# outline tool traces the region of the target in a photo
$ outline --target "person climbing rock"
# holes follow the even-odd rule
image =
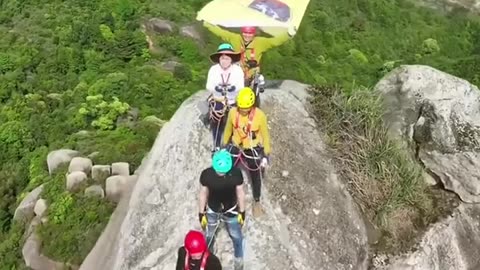
[[[269,155],[271,151],[270,144],[270,138],[267,123],[267,119],[265,113],[260,109],[255,107],[255,94],[251,88],[246,87],[239,91],[237,98],[237,107],[229,111],[223,138],[223,143],[233,156],[243,155],[246,161],[245,165],[250,173],[254,201],[253,204],[253,216],[257,217],[264,214],[260,203],[262,170],[269,165]],[[237,159],[243,160],[241,156]]]
[[[218,257],[208,251],[206,240],[201,231],[194,230],[190,230],[186,235],[184,241],[184,245],[178,249],[178,255],[177,259],[176,270],[222,270],[222,266]]]
[[[218,50],[209,57],[214,64],[209,70],[206,85],[206,89],[212,93],[208,100],[209,106],[210,108],[208,118],[208,122],[212,131],[214,146],[214,148],[218,148],[221,144],[221,140],[225,123],[226,116],[230,107],[234,105],[238,91],[244,87],[244,75],[242,69],[237,65],[232,64],[240,60],[240,53],[235,52],[230,44],[224,43],[219,45]]]
[[[240,34],[226,30],[216,25],[205,22],[202,24],[211,32],[221,38],[226,42],[228,42],[233,45],[234,50],[241,52],[241,59],[240,63],[245,75],[245,85],[249,85],[252,78],[254,69],[250,68],[248,64],[249,60],[256,60],[258,66],[256,68],[258,73],[260,71],[261,61],[263,54],[270,49],[281,45],[296,34],[296,27],[292,26],[286,32],[274,37],[269,38],[265,37],[257,36],[257,28],[253,26],[246,26],[241,28],[241,32]]]
[[[242,172],[237,168],[233,167],[233,158],[227,150],[223,149],[214,153],[212,160],[212,166],[202,171],[200,178],[201,186],[199,200],[199,220],[203,229],[206,229],[206,236],[209,247],[211,253],[213,253],[214,239],[216,233],[222,221],[226,223],[228,232],[233,244],[235,258],[234,263],[235,270],[242,270],[244,253],[243,248],[243,237],[242,228],[245,218],[245,196]]]

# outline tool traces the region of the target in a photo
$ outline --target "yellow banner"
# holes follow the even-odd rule
[[[286,31],[289,27],[294,26],[298,29],[310,0],[213,0],[203,7],[197,14],[197,20],[201,21],[205,21],[211,24],[222,26],[228,28],[238,28],[244,26],[255,26],[260,28],[265,32],[274,36]]]

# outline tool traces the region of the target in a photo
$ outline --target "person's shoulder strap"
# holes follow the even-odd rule
[[[209,258],[210,254],[208,250],[204,252],[201,259],[200,270],[206,270],[207,260]]]

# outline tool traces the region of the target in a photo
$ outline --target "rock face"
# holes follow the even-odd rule
[[[47,209],[47,204],[46,200],[42,199],[38,199],[34,207],[34,212],[36,216],[38,216],[42,217],[44,213]]]
[[[366,269],[367,251],[367,238],[364,224],[352,200],[333,170],[323,143],[314,123],[305,109],[305,86],[289,81],[282,83],[281,89],[266,89],[263,101],[270,122],[273,144],[272,165],[264,182],[262,199],[266,214],[257,220],[251,219],[251,189],[247,190],[247,219],[245,227],[245,269],[303,269],[318,269],[319,265],[324,269]],[[88,257],[97,259],[96,263],[107,269],[123,270],[128,269],[174,269],[178,249],[182,244],[186,231],[199,228],[197,217],[198,179],[202,170],[210,165],[211,156],[210,149],[212,143],[210,133],[202,123],[202,113],[206,113],[206,91],[201,91],[185,101],[170,121],[164,125],[153,147],[131,196],[128,211],[118,233],[114,234],[107,228],[101,238],[108,235],[116,240],[107,247],[114,253],[96,248]],[[231,268],[233,256],[232,245],[224,229],[218,233],[216,245],[225,270]],[[283,169],[289,172],[287,176],[282,176]],[[81,268],[88,269],[86,261]],[[279,203],[282,196],[287,198]],[[303,134],[299,138],[294,134]]]
[[[118,175],[129,176],[130,174],[129,167],[129,163],[125,162],[114,162],[116,163],[112,163],[112,175]]]
[[[384,117],[392,135],[414,142],[418,149],[418,156],[427,169],[439,177],[446,189],[453,191],[465,202],[480,202],[480,90],[466,81],[427,66],[413,65],[411,66],[402,66],[392,71],[377,84],[375,89],[383,95],[386,112]]]
[[[128,181],[124,187],[125,191],[122,196],[107,225],[104,231],[91,251],[81,265],[79,270],[108,269],[112,269],[112,266],[115,261],[119,246],[118,242],[119,240],[118,234],[127,212],[131,195],[135,181]]]
[[[161,64],[162,68],[168,71],[174,72],[176,67],[180,66],[181,64],[181,63],[171,60],[164,62]]]
[[[14,215],[14,219],[23,222],[28,222],[30,219],[34,217],[34,210],[36,203],[39,198],[39,197],[43,190],[43,185],[42,185],[29,192],[26,196],[22,201],[15,211]]]
[[[202,42],[202,37],[195,25],[188,25],[180,28],[180,33],[181,35],[186,37],[191,38],[197,41]]]
[[[84,192],[86,196],[96,196],[102,198],[106,197],[105,196],[105,193],[101,185],[93,185],[91,186],[86,188]]]
[[[91,160],[91,159],[83,157],[74,157],[70,162],[68,170],[69,173],[80,171],[81,171],[88,175],[91,173],[92,168],[93,164]]]
[[[119,201],[125,192],[125,188],[132,186],[129,182],[136,182],[136,181],[138,177],[136,175],[130,176],[119,175],[115,175],[108,178],[107,178],[105,186],[106,194],[107,198],[115,202],[119,202]]]
[[[27,234],[29,234],[22,249],[22,253],[26,266],[31,269],[38,270],[60,270],[65,269],[65,265],[62,263],[54,261],[45,256],[40,252],[41,246],[41,242],[39,238],[35,232],[35,228],[40,222],[39,218],[35,218],[32,222]]]
[[[72,159],[80,154],[79,152],[74,150],[68,149],[61,149],[50,152],[47,156],[47,160],[48,170],[51,175],[55,169],[60,165],[63,163],[67,163],[71,161]]]
[[[412,270],[435,269],[444,269],[467,270],[480,269],[480,208],[476,205],[461,204],[455,211],[452,216],[432,226],[429,230],[423,237],[418,246],[415,252],[392,258],[389,258],[389,264],[385,265],[381,260],[374,260],[374,269],[389,270]]]
[[[167,20],[165,20],[157,18],[153,18],[149,20],[148,21],[145,25],[148,31],[153,31],[160,34],[164,34],[173,32],[173,23]]]
[[[87,175],[82,171],[74,171],[66,176],[66,189],[69,191],[73,191],[80,185],[86,181],[87,181]]]
[[[111,166],[109,165],[94,165],[92,168],[92,173],[91,171],[92,178],[95,182],[100,183],[106,180],[111,174]]]

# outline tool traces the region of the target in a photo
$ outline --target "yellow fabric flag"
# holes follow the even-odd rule
[[[213,0],[203,7],[197,14],[197,20],[201,21],[205,21],[211,24],[229,28],[239,28],[243,26],[254,26],[258,27],[264,32],[274,36],[284,33],[293,25],[298,29],[310,0]]]

